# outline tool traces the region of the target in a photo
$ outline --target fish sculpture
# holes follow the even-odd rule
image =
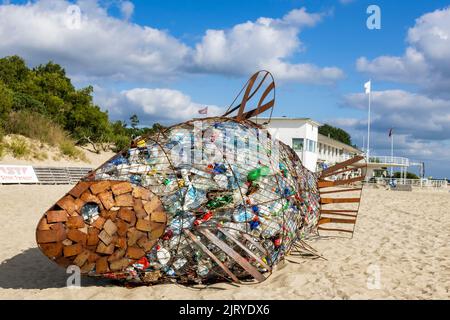
[[[272,75],[266,71],[259,71],[251,77],[238,96],[242,98],[240,104],[230,106],[223,116],[198,118],[160,130],[155,133],[134,139],[129,148],[119,153],[82,179],[44,214],[37,225],[36,240],[40,249],[47,257],[63,267],[78,266],[82,274],[118,280],[127,284],[153,284],[165,282],[176,282],[186,284],[213,283],[222,281],[258,283],[267,279],[276,265],[290,254],[316,252],[304,240],[327,233],[333,235],[353,235],[362,187],[358,183],[364,179],[365,165],[363,157],[358,156],[317,172],[312,172],[305,168],[296,152],[267,132],[267,122],[260,124],[257,116],[267,111],[272,112],[275,101],[275,85]],[[347,192],[357,195],[351,198],[341,197]],[[259,101],[253,109],[245,111],[254,101]],[[337,194],[334,198],[324,194]]]

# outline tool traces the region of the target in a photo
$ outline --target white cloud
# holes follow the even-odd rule
[[[228,30],[207,30],[201,42],[196,45],[194,55],[194,68],[203,72],[207,72],[238,75],[247,75],[259,69],[266,69],[272,71],[277,79],[282,80],[316,83],[333,82],[343,77],[343,71],[335,67],[328,67],[322,68],[309,64],[292,64],[287,61],[292,55],[302,50],[302,44],[298,37],[303,27],[311,27],[322,21],[323,15],[309,13],[303,8],[301,9],[293,10],[280,19],[260,18],[253,22],[249,21],[235,26]]]
[[[443,96],[449,96],[450,86],[450,7],[444,9],[435,11],[424,15],[417,19],[414,26],[408,30],[407,41],[408,45],[403,56],[382,56],[369,61],[366,57],[359,58],[356,65],[359,71],[368,73],[379,79],[386,80],[417,84],[430,93]]]
[[[425,140],[448,140],[450,137],[450,100],[438,98],[433,98],[423,95],[400,90],[388,90],[386,91],[377,91],[372,93],[372,109],[371,107],[372,120],[371,125],[374,131],[385,132],[393,127],[398,133],[406,135],[412,139]],[[367,96],[364,94],[350,94],[344,97],[343,105],[363,110],[367,110]],[[352,122],[347,119],[347,124],[352,127],[362,129],[367,126],[367,120],[361,120]],[[344,126],[346,122],[340,121]]]
[[[386,134],[392,126],[396,132],[395,143],[399,155],[426,160],[428,167],[432,167],[434,171],[440,174],[445,171],[449,174],[447,164],[450,158],[450,6],[444,9],[425,14],[417,19],[414,26],[408,30],[407,39],[407,46],[402,56],[380,56],[372,60],[362,57],[357,60],[356,65],[358,70],[369,74],[376,79],[402,83],[414,84],[420,89],[421,93],[416,93],[400,90],[390,90],[373,93],[372,113],[373,117],[372,127],[373,147],[379,151],[389,155],[389,141]],[[336,122],[344,125],[348,124],[348,128],[360,137],[367,134],[367,120],[349,119],[340,119]],[[360,109],[367,109],[367,96],[363,94],[349,94],[344,99],[344,105]]]
[[[65,66],[70,74],[91,77],[108,77],[118,79],[138,79],[151,80],[155,77],[171,75],[173,71],[180,68],[190,49],[165,32],[153,28],[140,26],[108,16],[106,11],[94,1],[81,1],[77,3],[81,9],[81,20],[78,28],[67,28],[67,21],[76,17],[68,16],[67,9],[70,4],[64,1],[41,0],[27,5],[14,5],[0,6],[0,56],[17,54],[23,56],[28,62],[34,65],[51,59]]]
[[[128,20],[134,12],[134,5],[129,1],[118,2],[124,20],[107,15],[107,10],[94,0],[79,0],[76,4],[81,8],[81,18],[79,23],[74,23],[75,16],[67,13],[67,8],[74,3],[60,0],[41,0],[22,5],[0,5],[0,56],[17,54],[22,56],[33,65],[46,62],[51,59],[63,65],[71,76],[88,79],[106,79],[136,81],[153,81],[163,79],[167,80],[190,72],[201,73],[216,73],[230,75],[247,76],[261,68],[273,70],[278,80],[285,80],[309,83],[327,83],[336,81],[343,77],[343,72],[335,67],[321,67],[306,63],[290,63],[289,59],[303,48],[298,36],[303,28],[314,26],[323,19],[323,14],[309,13],[304,9],[292,10],[280,19],[263,18],[236,25],[228,30],[207,30],[201,41],[192,48],[165,31],[132,23]]]
[[[403,133],[399,129],[394,127],[394,156],[401,157],[407,157],[412,161],[425,162],[425,166],[426,176],[434,176],[439,178],[450,177],[450,172],[448,166],[448,162],[450,158],[450,140],[427,140],[415,138],[409,134]],[[365,140],[365,144],[367,144],[367,120],[362,120],[354,118],[345,118],[341,119],[330,119],[328,123],[342,128],[351,134],[353,143],[357,144],[361,149],[363,144],[363,136]],[[391,152],[391,141],[388,135],[389,128],[381,130],[372,126],[370,144],[371,154],[379,156],[390,156]],[[410,167],[408,171],[419,173],[419,167]]]
[[[199,103],[192,101],[191,97],[177,90],[162,88],[136,88],[116,93],[98,87],[95,88],[97,93],[95,101],[108,111],[113,119],[128,119],[131,115],[135,113],[139,116],[141,123],[148,125],[156,121],[163,122],[172,122],[189,120],[195,117],[200,117],[197,111],[208,106],[208,116],[217,116],[223,114],[224,110],[214,105],[208,105]]]

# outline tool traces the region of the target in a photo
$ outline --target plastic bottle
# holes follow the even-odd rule
[[[98,204],[94,203],[86,203],[81,209],[81,213],[83,217],[84,220],[86,221],[90,220],[99,215],[99,208]]]
[[[209,209],[216,209],[224,206],[228,204],[233,200],[233,196],[231,195],[223,195],[225,196],[218,197],[214,199],[208,201],[207,205],[205,206]]]
[[[252,220],[254,216],[254,214],[250,212],[247,211],[245,207],[241,206],[239,207],[238,207],[233,215],[233,220],[236,222],[247,222]]]
[[[221,164],[215,163],[213,169],[212,168],[213,173],[218,174],[223,174],[227,171],[227,167],[223,164]]]
[[[218,174],[213,177],[214,181],[218,184],[219,188],[223,189],[227,189],[228,187],[228,177],[224,174]]]
[[[166,249],[162,247],[159,247],[157,250],[157,258],[160,264],[164,266],[169,262],[171,256],[169,251]]]
[[[174,261],[173,265],[174,269],[178,270],[182,267],[187,263],[187,259],[183,257],[181,258],[180,258],[175,261]]]

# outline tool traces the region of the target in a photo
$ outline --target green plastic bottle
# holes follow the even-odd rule
[[[249,172],[247,176],[247,180],[252,182],[258,180],[260,177],[269,175],[270,173],[270,168],[266,166],[262,166],[264,167],[257,168],[250,171]]]
[[[206,206],[209,209],[214,209],[222,207],[230,203],[233,199],[232,195],[223,195],[225,196],[214,198],[216,199],[209,200]]]

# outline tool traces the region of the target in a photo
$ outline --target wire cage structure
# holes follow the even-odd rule
[[[163,129],[154,134],[135,139],[129,149],[124,150],[90,173],[43,215],[37,227],[36,238],[38,245],[44,254],[61,266],[77,265],[83,274],[120,280],[129,284],[151,284],[174,281],[182,284],[209,283],[228,281],[239,283],[263,282],[271,274],[274,266],[294,251],[314,251],[303,240],[320,235],[346,234],[353,235],[362,189],[359,185],[342,187],[356,184],[364,178],[365,168],[362,157],[357,157],[314,174],[304,167],[296,153],[289,147],[271,136],[262,124],[249,120],[266,111],[272,112],[275,102],[275,85],[272,75],[266,71],[259,71],[252,76],[240,92],[241,102],[235,106],[236,99],[223,116],[195,119]],[[341,197],[348,192],[354,194],[353,198]],[[255,107],[246,112],[246,107],[256,102]],[[333,199],[322,194],[336,195]]]

